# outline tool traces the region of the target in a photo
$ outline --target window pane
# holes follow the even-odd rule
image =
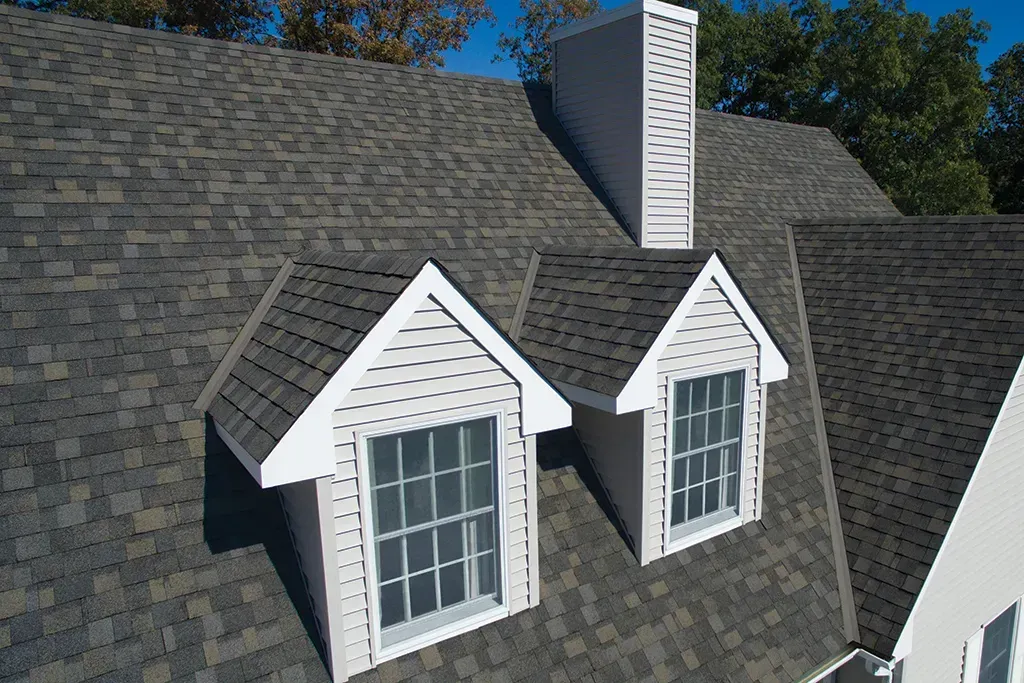
[[[378,533],[386,533],[402,528],[399,495],[400,486],[394,485],[373,491],[374,516]]]
[[[401,435],[403,478],[405,479],[430,473],[430,467],[428,446],[429,430],[420,430],[413,432],[409,432]]]
[[[462,474],[460,470],[436,476],[435,481],[438,519],[460,514],[463,510],[462,501]]]
[[[686,470],[688,458],[682,457],[673,460],[672,465],[673,469],[672,474],[672,491],[679,491],[687,486]]]
[[[708,378],[701,378],[692,380],[692,395],[691,413],[703,411],[707,409]]]
[[[433,529],[426,529],[406,536],[406,547],[409,574],[426,569],[434,565]]]
[[[443,471],[460,467],[459,436],[459,425],[445,425],[433,429],[433,440],[434,472]]]
[[[719,477],[721,473],[721,451],[718,449],[706,452],[706,475],[708,479]]]
[[[411,617],[415,618],[437,610],[437,603],[435,577],[435,572],[428,572],[409,578],[409,584]]]
[[[492,480],[490,464],[470,468],[467,472],[467,510],[473,510],[492,505]]]
[[[689,428],[690,420],[686,418],[675,420],[674,429],[675,429],[674,436],[673,453],[682,453],[689,450],[688,442],[689,438]]]
[[[438,548],[439,562],[443,564],[462,558],[464,556],[463,545],[463,521],[457,521],[442,525],[437,528],[438,538]]]
[[[474,553],[493,549],[494,545],[494,525],[493,516],[490,512],[469,521],[470,529],[474,543],[472,550]]]
[[[430,479],[422,479],[411,482],[405,482],[404,487],[405,517],[405,527],[415,526],[432,520],[431,483]]]
[[[1016,609],[1016,603],[985,627],[984,632],[979,683],[1008,683],[1009,677]]]
[[[686,496],[685,491],[673,494],[672,501],[671,525],[675,525],[680,524],[686,521]]]
[[[708,482],[705,489],[705,501],[704,514],[709,514],[720,509],[720,480],[716,479]]]
[[[723,448],[725,463],[725,471],[729,473],[736,472],[738,468],[739,461],[738,454],[738,448],[737,444],[732,444]]]
[[[732,474],[726,477],[726,503],[727,507],[734,508],[737,506],[738,498],[738,474]]]
[[[726,403],[732,405],[741,403],[741,387],[743,375],[742,371],[726,374]]]
[[[702,515],[703,503],[703,486],[697,486],[697,487],[689,489],[688,494],[687,512],[686,519],[689,520],[696,519]]]
[[[475,463],[491,461],[493,450],[491,442],[493,419],[482,419],[467,423],[463,429],[466,441],[467,463]]]
[[[488,595],[495,593],[495,577],[494,556],[492,552],[469,561],[476,564],[476,575],[475,596]]]
[[[368,440],[368,448],[370,464],[371,484],[375,486],[393,482],[398,479],[397,452],[398,436],[384,436]]]
[[[741,410],[739,406],[727,408],[725,412],[724,439],[727,440],[735,439],[739,437],[741,426]]]
[[[707,419],[708,423],[707,436],[707,444],[719,444],[723,439],[723,410],[715,410],[708,413]]]
[[[405,621],[404,610],[404,581],[397,581],[397,582],[381,586],[380,592],[381,626],[384,628]]]
[[[461,602],[465,600],[464,566],[463,562],[440,568],[441,607],[446,607]]]
[[[688,485],[692,487],[695,483],[704,481],[704,453],[698,453],[689,456],[689,478]]]
[[[378,542],[377,554],[378,572],[380,581],[384,582],[402,575],[402,538],[394,538]]]
[[[721,376],[709,378],[709,408],[719,408],[723,406],[724,402],[724,390],[725,378]]]
[[[690,382],[682,381],[676,383],[675,412],[676,417],[688,415],[690,411]]]
[[[706,414],[700,414],[691,419],[691,430],[689,448],[691,450],[702,448],[707,444],[706,433]]]

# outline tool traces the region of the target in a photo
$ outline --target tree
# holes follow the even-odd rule
[[[389,63],[431,68],[444,66],[443,51],[450,49],[460,49],[469,37],[469,30],[482,21],[493,22],[493,14],[484,0],[279,0],[281,47]]]
[[[993,193],[995,207],[1001,213],[1024,213],[1024,42],[1014,45],[988,67],[990,77],[987,86],[990,96],[990,107],[980,146],[980,157],[988,175]]]
[[[527,82],[549,83],[551,79],[551,53],[550,34],[556,28],[592,15],[601,10],[599,0],[520,0],[521,15],[512,25],[516,33],[500,33],[497,46],[499,51],[493,58],[493,62],[508,60],[516,63],[520,79]]]

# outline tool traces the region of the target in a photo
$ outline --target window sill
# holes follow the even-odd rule
[[[489,624],[509,616],[509,607],[505,605],[497,605],[492,608],[443,627],[423,633],[381,648],[377,655],[374,666],[386,661],[408,654],[437,643]]]
[[[742,515],[737,514],[717,523],[693,532],[675,540],[671,540],[671,528],[666,535],[665,555],[677,552],[701,543],[705,541],[723,534],[742,526],[743,522]]]

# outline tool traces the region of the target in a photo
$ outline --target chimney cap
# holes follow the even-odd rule
[[[657,0],[634,0],[622,6],[603,12],[583,20],[555,29],[549,37],[552,42],[567,38],[640,13],[644,13],[683,23],[694,25],[698,24],[698,12]]]

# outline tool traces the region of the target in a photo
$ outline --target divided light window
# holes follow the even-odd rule
[[[368,439],[381,644],[385,647],[444,626],[500,605],[500,561],[496,541],[499,536],[497,509],[497,418],[491,417]]]
[[[676,541],[687,535],[733,518],[739,515],[741,436],[744,419],[743,400],[744,370],[714,376],[675,381],[674,386],[674,408],[671,425],[670,541]]]
[[[1014,636],[1016,628],[1018,603],[1014,603],[998,617],[985,627],[984,632],[980,668],[979,683],[1009,683],[1013,650]]]

